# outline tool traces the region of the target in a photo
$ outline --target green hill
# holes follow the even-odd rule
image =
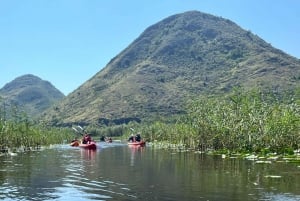
[[[49,82],[45,81],[34,75],[29,74],[18,77],[12,81],[8,83],[2,88],[0,90],[0,95],[2,98],[1,102],[5,105],[8,113],[12,106],[17,106],[17,109],[26,112],[29,116],[34,118],[39,115],[58,101],[66,97]]]
[[[70,94],[61,102],[43,114],[43,118],[54,125],[65,125],[77,122],[83,124],[107,122],[109,120],[115,123],[125,123],[132,120],[143,121],[161,117],[168,117],[185,112],[184,105],[187,100],[202,94],[221,94],[229,92],[234,86],[240,86],[246,89],[255,87],[282,90],[292,89],[299,86],[300,80],[300,61],[296,58],[289,55],[280,50],[273,47],[262,39],[249,31],[244,30],[232,21],[197,11],[191,11],[171,16],[149,27],[125,49],[115,57],[99,72]]]

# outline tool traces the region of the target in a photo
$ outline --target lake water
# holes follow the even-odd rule
[[[81,201],[92,200],[131,201],[142,200],[149,201],[164,200],[169,201],[200,200],[211,201],[220,200],[224,201],[245,200],[270,200],[279,201],[300,200],[300,164],[293,163],[279,162],[268,164],[260,164],[244,159],[234,159],[198,154],[190,152],[180,153],[152,148],[148,146],[143,148],[131,148],[121,143],[99,143],[99,149],[95,151],[85,150],[67,145],[57,145],[38,151],[22,153],[12,156],[0,156],[0,200],[8,201],[13,200],[68,200]]]

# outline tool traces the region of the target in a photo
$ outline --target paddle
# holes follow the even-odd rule
[[[78,129],[79,127],[81,131],[84,132],[84,129],[79,125],[77,125]]]
[[[72,128],[74,131],[82,136],[83,136],[84,132],[83,133],[84,129],[79,125],[77,127],[76,125],[77,129],[75,127],[73,127]],[[81,133],[78,129],[79,127],[81,131]],[[77,138],[76,140],[78,141]]]
[[[72,127],[73,131],[74,129],[76,133],[80,132],[76,129],[77,128]]]
[[[89,134],[79,125],[75,126],[77,127],[77,129],[73,127],[72,126],[73,130],[74,130],[81,134],[83,136],[84,136],[83,141],[82,139],[82,143],[86,144],[84,142],[86,141],[86,143],[89,143],[93,141]],[[87,135],[88,137],[89,138],[85,139],[85,137]],[[77,130],[80,129],[81,131],[81,132]],[[85,134],[86,134],[86,135],[83,135]]]

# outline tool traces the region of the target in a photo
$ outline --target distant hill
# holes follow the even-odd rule
[[[57,101],[62,100],[65,96],[49,82],[45,81],[34,75],[29,74],[18,77],[12,81],[8,83],[2,88],[0,90],[0,95],[2,98],[2,104],[5,104],[7,109],[10,109],[10,106],[17,106],[18,109],[25,112],[31,117],[35,117],[50,107],[54,105]]]
[[[202,94],[221,94],[229,92],[234,86],[241,86],[247,89],[255,87],[281,90],[292,89],[300,85],[300,62],[297,58],[293,57],[274,47],[249,31],[244,30],[236,24],[230,20],[196,11],[190,11],[171,16],[149,27],[125,49],[110,61],[107,66],[66,97],[65,99],[43,115],[44,119],[56,125],[64,125],[76,122],[87,123],[101,123],[111,121],[115,123],[124,123],[132,120],[141,121],[184,113],[184,105],[187,100]]]

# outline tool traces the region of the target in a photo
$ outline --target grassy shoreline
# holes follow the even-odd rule
[[[112,137],[127,138],[132,132],[132,128],[137,132],[141,133],[143,138],[148,142],[161,142],[162,145],[166,142],[167,147],[173,146],[185,150],[192,150],[203,153],[213,152],[229,156],[236,153],[245,154],[249,154],[257,156],[267,156],[275,153],[278,155],[295,155],[294,150],[300,150],[300,89],[293,92],[277,93],[257,90],[247,91],[241,89],[237,89],[225,96],[198,97],[187,102],[186,114],[179,116],[174,116],[167,119],[157,118],[161,119],[154,122],[136,123],[132,122],[126,125],[115,125],[99,128],[100,127],[90,125],[85,128],[92,135],[94,139],[103,135]],[[59,128],[49,127],[43,124],[31,121],[24,113],[13,113],[12,118],[8,119],[5,116],[6,112],[0,110],[0,150],[14,149],[20,147],[27,149],[37,148],[42,145],[56,144],[61,143],[66,140],[70,142],[75,136],[71,128]]]
[[[75,136],[70,129],[62,128],[58,128],[48,127],[43,125],[39,125],[25,118],[20,121],[12,120],[0,120],[0,152],[4,153],[9,151],[13,152],[17,150],[20,151],[20,150],[27,151],[39,149],[41,146],[45,146],[53,144],[57,144],[61,143],[66,140],[70,141]]]
[[[206,152],[211,149],[223,154],[232,153],[253,153],[256,155],[266,155],[274,153],[279,154],[293,155],[295,150],[300,150],[300,92],[298,91],[278,95],[278,94],[263,92],[256,90],[245,92],[239,89],[226,96],[200,97],[189,103],[187,107],[187,114],[180,117],[170,123],[166,121],[157,121],[151,124],[137,125],[137,130],[139,130],[147,141],[152,142],[156,141],[161,142],[167,141],[170,144],[182,145],[187,149],[191,149],[202,152]]]

